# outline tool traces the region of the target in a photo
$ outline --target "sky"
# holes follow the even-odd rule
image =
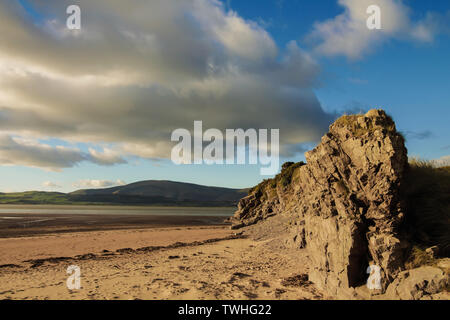
[[[97,0],[93,1],[59,0],[0,1],[0,192],[35,190],[69,192],[80,188],[105,187],[149,179],[181,181],[216,186],[243,188],[257,184],[266,177],[260,175],[260,165],[175,165],[170,161],[171,132],[178,128],[192,129],[194,120],[202,120],[205,128],[280,128],[281,162],[304,160],[304,152],[315,146],[335,118],[344,113],[364,112],[372,108],[383,108],[395,119],[398,128],[406,137],[409,156],[432,160],[442,165],[450,163],[450,137],[448,126],[450,115],[450,3],[445,0],[320,0],[250,0],[246,1],[190,0],[145,1]],[[366,27],[367,7],[373,3],[381,8],[381,30],[370,30]],[[68,30],[66,7],[75,3],[81,7],[81,30]]]

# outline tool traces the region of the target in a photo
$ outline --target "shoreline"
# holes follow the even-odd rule
[[[117,214],[83,214],[39,213],[0,213],[0,239],[26,237],[44,235],[84,232],[116,230],[143,229],[165,228],[172,227],[228,226],[225,220],[230,216],[226,215],[180,215],[134,214],[123,215]]]
[[[105,209],[106,210],[122,209],[127,210],[164,209],[180,209],[184,208],[195,209],[224,209],[231,208],[236,209],[236,206],[205,206],[191,205],[193,206],[185,205],[182,206],[178,205],[162,205],[158,204],[154,205],[146,204],[137,204],[133,205],[121,204],[105,204],[101,203],[83,204],[39,204],[27,203],[29,204],[21,203],[0,203],[0,210],[5,208],[9,208],[13,209],[22,208],[26,209],[27,208],[58,209],[65,209],[69,208],[80,209],[94,208],[97,210]]]

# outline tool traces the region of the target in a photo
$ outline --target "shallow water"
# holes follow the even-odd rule
[[[159,216],[163,215],[172,216],[231,216],[237,208],[231,207],[143,207],[121,206],[73,206],[67,205],[63,206],[39,205],[0,205],[0,219],[17,219],[17,217],[8,216],[8,214],[65,214],[72,215],[76,214],[89,215],[134,215],[155,215]]]

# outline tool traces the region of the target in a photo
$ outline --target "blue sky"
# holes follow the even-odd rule
[[[393,116],[399,130],[406,135],[409,155],[429,159],[438,159],[450,155],[450,137],[448,126],[450,115],[450,64],[449,60],[450,46],[450,4],[446,1],[392,1],[398,10],[407,9],[407,14],[400,13],[392,19],[405,19],[404,25],[392,27],[393,31],[376,37],[357,52],[321,52],[317,43],[325,43],[330,40],[328,35],[314,33],[317,24],[334,26],[334,19],[352,9],[352,1],[342,1],[347,7],[335,0],[308,1],[304,0],[253,0],[245,1],[227,0],[220,14],[226,19],[231,11],[244,21],[240,28],[255,23],[259,26],[257,37],[265,31],[273,40],[281,56],[293,39],[297,46],[314,61],[317,70],[304,76],[299,85],[303,86],[304,78],[311,77],[314,81],[305,88],[317,97],[323,112],[330,114],[360,109],[364,111],[374,107],[381,107]],[[16,128],[11,124],[7,131],[8,136],[29,139],[36,138],[32,145],[44,144],[52,148],[59,146],[78,149],[69,156],[82,157],[70,165],[58,163],[56,168],[47,166],[41,158],[33,162],[32,156],[25,162],[4,160],[0,168],[0,191],[49,190],[66,192],[82,187],[95,186],[89,181],[96,181],[103,186],[112,185],[119,180],[127,183],[149,179],[170,180],[239,188],[255,185],[263,179],[257,165],[241,165],[223,166],[193,165],[175,166],[169,159],[141,151],[147,146],[138,136],[130,135],[125,125],[123,133],[115,135],[114,131],[102,131],[103,122],[96,122],[94,131],[89,131],[93,125],[87,121],[84,127],[81,115],[68,113],[80,122],[68,123],[64,129],[52,129],[41,120],[33,119],[37,131],[27,132],[22,126],[33,120],[19,121]],[[57,7],[41,6],[38,1],[21,0],[23,8],[5,8],[14,13],[21,12],[30,25],[30,31],[35,27],[45,40],[49,29],[60,27],[65,16],[59,17]],[[50,80],[65,79],[65,75],[78,72],[62,64],[53,69],[53,62],[46,61],[44,57],[30,57],[24,54],[25,67],[14,59],[17,68],[27,69],[42,67],[43,73]],[[37,93],[30,97],[11,85],[11,92],[18,92],[27,98],[22,107],[47,101]],[[408,31],[420,25],[429,33],[431,38],[417,37]],[[120,153],[117,145],[124,142],[128,145],[136,145],[136,150]],[[155,99],[147,92],[142,98],[130,95],[138,103]],[[300,153],[281,160],[303,160],[304,156]],[[148,131],[157,130],[158,120],[154,124],[150,118]],[[128,121],[126,114],[117,113],[123,124]],[[148,139],[159,143],[156,133],[151,133]],[[311,146],[315,141],[297,140],[304,145]],[[270,50],[271,45],[265,42],[261,45],[264,50]],[[17,53],[28,49],[17,44]],[[265,68],[258,65],[258,74],[263,74]],[[106,97],[115,97],[110,101],[117,101],[117,97],[105,92]],[[216,7],[201,8],[213,13]],[[52,111],[48,118],[56,117],[57,111]],[[11,108],[6,111],[13,115],[17,109]],[[167,70],[172,70],[173,61],[168,63]],[[98,157],[90,150],[94,149],[101,153]],[[108,118],[110,112],[106,111],[101,118]],[[65,45],[61,39],[54,47]],[[20,86],[20,90],[35,87],[31,86]],[[260,44],[256,43],[254,52],[258,52]],[[45,109],[38,109],[45,118]],[[300,130],[298,136],[309,134]],[[239,63],[247,67],[247,60]],[[158,78],[158,86],[165,86]],[[4,158],[12,155],[4,151]],[[14,23],[14,15],[10,21],[5,23]],[[215,124],[213,117],[208,123]],[[140,93],[139,89],[133,88],[134,92]],[[79,132],[86,127],[88,132]],[[0,149],[0,164],[3,155]],[[151,70],[151,77],[157,71]],[[58,94],[53,90],[50,95]]]
[[[420,44],[398,40],[392,40],[378,47],[370,54],[356,61],[351,61],[344,57],[320,58],[320,65],[324,73],[322,86],[315,90],[324,109],[337,110],[360,106],[365,109],[380,106],[387,110],[395,119],[399,130],[405,132],[408,139],[408,149],[411,156],[415,155],[430,159],[438,158],[449,154],[450,136],[449,132],[450,106],[450,39],[446,33],[437,37],[433,43]],[[311,29],[314,22],[331,18],[343,12],[335,0],[305,1],[227,1],[230,7],[249,19],[267,21],[269,30],[281,47],[293,39],[301,41]],[[450,2],[443,0],[433,1],[418,0],[405,2],[412,10],[415,17],[422,17],[427,11],[445,12],[450,10]],[[426,139],[418,139],[413,133],[425,133],[429,131],[431,135]]]

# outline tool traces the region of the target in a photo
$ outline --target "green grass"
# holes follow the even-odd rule
[[[249,194],[255,194],[261,196],[265,196],[268,190],[269,196],[273,196],[277,194],[273,190],[279,185],[283,187],[287,187],[292,181],[292,177],[296,169],[306,164],[302,161],[297,163],[291,162],[287,162],[282,165],[282,169],[280,173],[271,179],[265,179],[259,184],[249,190]]]
[[[71,204],[72,202],[65,193],[51,192],[27,191],[29,192],[7,193],[0,193],[0,204]]]
[[[356,114],[354,115],[344,115],[337,119],[335,123],[341,127],[347,127],[356,137],[360,137],[368,133],[374,132],[377,128],[378,129],[382,127],[385,128],[389,132],[395,133],[396,129],[395,124],[392,118],[388,114],[384,123],[378,123],[377,125],[373,125],[372,122],[368,122],[368,128],[363,128],[358,122],[358,118],[365,116],[361,114]],[[400,134],[402,137],[404,136]]]
[[[151,206],[174,206],[197,207],[222,207],[235,206],[231,201],[185,201],[152,197],[137,197],[127,196],[117,197],[113,195],[109,195],[105,197],[98,195],[89,196],[76,194],[75,195],[55,192],[33,191],[27,191],[29,192],[6,193],[0,193],[0,204],[23,205],[100,205],[116,205]]]
[[[413,241],[417,247],[422,248],[438,245],[440,249],[440,255],[449,256],[450,252],[450,167],[438,168],[434,168],[431,162],[415,159],[410,159],[409,167],[406,176],[404,187],[402,191],[402,196],[406,201],[407,208],[406,223],[409,234],[413,235]]]
[[[292,162],[288,162],[284,163],[282,167],[282,171],[275,178],[275,180],[281,184],[284,187],[288,186],[292,181],[292,177],[295,170],[306,164],[302,161],[297,163]]]
[[[358,118],[362,117],[364,115],[358,114],[354,115],[344,115],[337,119],[335,123],[339,126],[342,127],[347,127],[356,137],[360,137],[369,132],[371,130],[368,128],[362,128],[358,122]]]

